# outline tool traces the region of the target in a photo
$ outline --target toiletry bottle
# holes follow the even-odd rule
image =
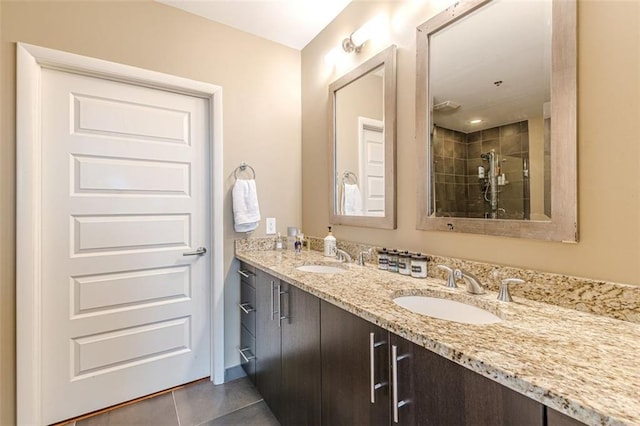
[[[282,250],[283,248],[282,240],[281,235],[281,233],[279,233],[277,234],[276,245],[276,250]]]
[[[328,227],[328,234],[324,239],[324,256],[327,257],[335,257],[337,252],[337,245],[336,238],[332,235],[331,231],[331,227]]]
[[[295,250],[295,246],[296,236],[298,232],[298,231],[297,227],[292,226],[287,227],[286,247],[284,247],[288,250],[293,251]]]
[[[427,263],[429,259],[429,256],[419,253],[417,253],[411,256],[411,276],[415,278],[427,278]]]
[[[399,253],[398,260],[398,272],[402,275],[410,275],[411,271],[411,254],[407,251],[403,251]]]
[[[388,271],[391,272],[397,273],[398,271],[399,252],[395,249],[393,249],[388,252]]]
[[[383,270],[388,270],[388,253],[386,248],[383,248],[378,250],[378,269]]]
[[[296,239],[294,245],[294,249],[296,254],[300,254],[301,252],[302,243],[300,239],[299,235],[295,237]]]

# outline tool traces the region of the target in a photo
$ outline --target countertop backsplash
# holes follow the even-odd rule
[[[445,279],[444,273],[434,266],[440,264],[467,271],[477,276],[486,288],[493,291],[498,291],[500,280],[507,278],[519,278],[525,280],[525,284],[510,286],[510,291],[513,296],[612,318],[636,323],[640,323],[640,286],[609,282],[500,265],[432,255],[426,252],[431,258],[428,264],[428,276]],[[236,240],[236,251],[274,250],[276,237],[269,238],[248,238]],[[377,246],[353,242],[338,240],[338,248],[346,251],[355,259],[359,252],[374,248],[372,262],[377,263]],[[311,250],[323,251],[323,239],[307,236],[307,240]]]

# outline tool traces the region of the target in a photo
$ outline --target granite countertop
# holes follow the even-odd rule
[[[297,271],[295,267],[304,264],[325,264],[333,261],[315,250],[297,255],[288,251],[238,251],[236,257],[321,298],[512,389],[587,424],[626,425],[640,424],[640,325],[514,297],[514,303],[497,302],[495,292],[479,295],[468,295],[462,285],[457,289],[447,289],[441,279],[417,279],[379,270],[374,265],[360,266],[353,264],[344,265],[346,272],[338,274],[322,274]],[[466,302],[488,310],[502,318],[500,323],[485,325],[471,325],[441,320],[414,313],[394,304],[393,296],[419,294],[442,297]]]

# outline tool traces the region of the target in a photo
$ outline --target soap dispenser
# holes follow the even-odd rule
[[[335,257],[337,252],[337,245],[336,238],[332,235],[331,228],[332,227],[328,227],[328,234],[324,239],[324,256],[327,257]]]

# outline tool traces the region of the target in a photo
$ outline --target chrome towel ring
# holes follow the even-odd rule
[[[247,170],[248,168],[251,171],[253,176],[250,178],[255,179],[256,175],[256,173],[252,166],[251,166],[244,162],[242,162],[234,171],[234,176],[236,180],[239,179],[238,175],[239,171],[241,173]]]

